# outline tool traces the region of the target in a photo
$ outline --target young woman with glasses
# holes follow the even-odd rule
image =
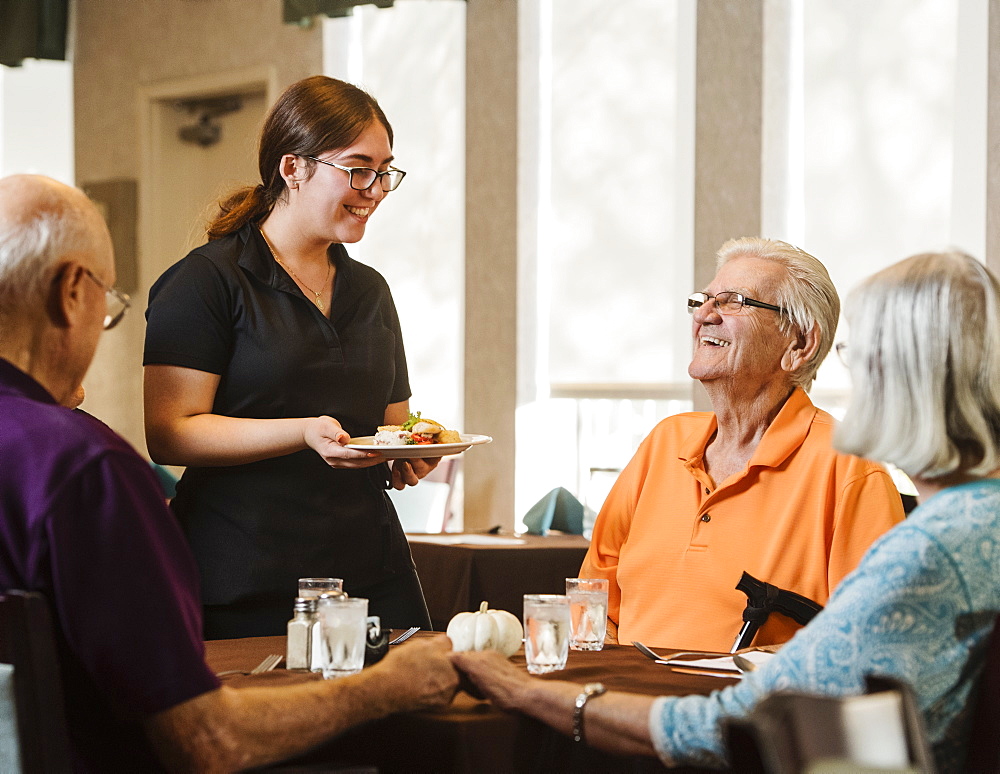
[[[289,86],[267,116],[259,141],[260,183],[227,197],[207,231],[208,241],[166,271],[151,289],[145,349],[145,422],[149,452],[159,463],[187,466],[173,503],[200,566],[207,638],[281,634],[290,615],[298,577],[341,577],[347,594],[369,598],[369,611],[389,627],[429,626],[426,607],[400,523],[385,490],[415,484],[433,468],[435,460],[395,461],[390,469],[381,456],[345,448],[350,436],[372,435],[380,424],[400,424],[408,417],[410,390],[399,321],[387,283],[376,270],[352,259],[343,245],[361,240],[369,220],[406,174],[392,165],[393,130],[376,100],[359,88],[335,79],[316,75]]]

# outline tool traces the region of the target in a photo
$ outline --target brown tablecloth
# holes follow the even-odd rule
[[[419,541],[420,536],[410,535],[410,549],[421,582],[435,631],[445,631],[450,620],[456,613],[478,610],[482,601],[488,601],[490,609],[505,609],[521,619],[523,611],[523,595],[529,593],[565,594],[565,577],[576,577],[590,542],[581,536],[565,535],[539,536],[523,535],[521,545],[443,545]]]
[[[460,692],[451,706],[442,710],[396,715],[348,732],[288,764],[288,770],[307,770],[304,766],[375,766],[381,774],[396,772],[451,772],[475,774],[486,772],[641,772],[665,770],[655,759],[613,756],[578,744],[530,718],[502,711]],[[548,677],[584,683],[599,680],[609,688],[652,695],[682,695],[707,692],[731,684],[732,680],[677,673],[665,666],[657,665],[628,646],[609,646],[600,652],[570,652],[567,668]],[[205,642],[207,661],[214,670],[250,669],[270,653],[284,653],[284,637],[263,637]],[[228,684],[278,684],[319,678],[315,675],[292,673],[279,669],[263,675],[224,678]],[[512,660],[523,665],[523,653],[516,654]]]

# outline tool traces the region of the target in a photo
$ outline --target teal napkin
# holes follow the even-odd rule
[[[584,534],[584,506],[572,493],[562,487],[556,487],[530,508],[523,520],[529,534],[545,535],[551,529],[571,534]]]

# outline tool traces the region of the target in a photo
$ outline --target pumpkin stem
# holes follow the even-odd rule
[[[488,609],[488,602],[484,600],[481,604],[479,612],[482,613],[486,613]]]

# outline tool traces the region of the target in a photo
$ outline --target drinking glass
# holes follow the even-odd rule
[[[332,591],[342,591],[343,587],[343,580],[338,578],[298,578],[298,597],[317,597],[324,593],[328,593]]]
[[[565,595],[529,594],[524,596],[525,655],[529,674],[540,674],[565,668],[568,652],[570,620],[569,598]]]
[[[566,578],[566,593],[569,599],[571,618],[570,648],[574,650],[593,651],[602,650],[606,636],[609,581],[604,579]]]
[[[364,665],[367,624],[368,599],[333,595],[321,597],[318,606],[318,615],[320,622],[320,655],[323,677],[327,679],[355,674],[361,671]]]

